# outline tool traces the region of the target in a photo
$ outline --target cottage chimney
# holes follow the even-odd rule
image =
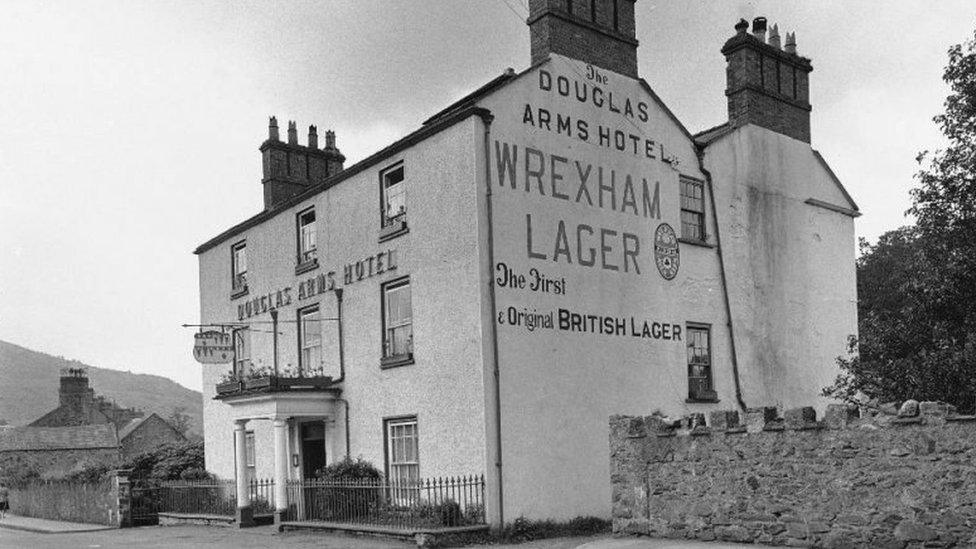
[[[88,424],[91,413],[91,409],[94,398],[94,391],[89,386],[89,380],[86,369],[82,367],[73,368],[69,367],[61,370],[59,393],[59,402],[61,406],[67,413],[66,424],[71,425]]]
[[[310,125],[308,131],[308,147],[314,149],[318,149],[318,142],[317,129],[315,125]]]
[[[601,68],[635,78],[638,76],[636,51],[638,45],[635,28],[635,0],[529,0],[529,17],[526,23],[530,26],[531,60],[533,65],[541,63],[553,53],[580,60]]]
[[[765,43],[766,19],[758,16],[754,21],[752,34],[745,33],[744,20],[735,25],[736,34],[726,42],[721,50],[727,61],[727,83],[726,94],[728,102],[729,122],[733,127],[741,127],[751,123],[810,144],[810,126],[809,77],[812,67],[810,60],[795,54],[795,39],[791,33],[787,33],[785,49],[778,48],[778,27],[774,27],[774,33],[769,44]]]
[[[343,169],[343,165],[345,158],[335,146],[335,136],[331,130],[326,133],[326,149],[322,150],[318,148],[317,126],[310,124],[308,132],[308,146],[298,145],[296,121],[288,121],[288,142],[281,142],[278,137],[277,119],[272,116],[269,128],[269,138],[259,147],[262,155],[263,173],[262,181],[265,209],[270,210],[312,187],[320,184]]]

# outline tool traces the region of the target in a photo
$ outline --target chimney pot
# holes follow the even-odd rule
[[[756,38],[765,43],[766,39],[767,21],[765,17],[754,17],[752,28],[753,34]]]
[[[325,137],[325,149],[330,150],[335,150],[335,133],[331,130],[327,130]]]
[[[269,140],[276,141],[280,141],[278,127],[276,117],[272,116],[269,121]]]
[[[315,125],[310,125],[308,132],[308,147],[314,149],[318,149],[318,142],[317,129]]]
[[[786,37],[784,48],[784,51],[788,53],[796,55],[797,53],[795,37],[795,32],[791,33],[787,32]]]
[[[769,37],[768,44],[773,47],[780,49],[781,47],[781,41],[779,32],[777,24],[774,24],[770,32]]]
[[[293,145],[297,145],[297,127],[295,121],[288,121],[288,144]]]
[[[740,19],[738,23],[734,27],[738,34],[742,35],[746,33],[749,27],[749,23],[744,19]]]

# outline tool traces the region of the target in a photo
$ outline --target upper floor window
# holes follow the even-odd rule
[[[299,360],[299,367],[306,371],[311,368],[316,368],[322,365],[322,355],[321,350],[322,346],[321,325],[318,305],[299,310],[298,314],[300,355]]]
[[[316,235],[316,218],[314,208],[310,208],[298,214],[297,218],[298,232],[298,265],[306,264],[316,259],[317,250]]]
[[[250,370],[251,356],[251,350],[250,331],[247,327],[234,330],[233,335],[235,355],[234,356],[234,373],[239,377],[244,375]]]
[[[709,326],[693,325],[688,325],[686,331],[689,387],[689,399],[696,400],[716,400],[716,395],[712,387],[711,351],[710,338],[710,330]]]
[[[248,287],[247,280],[247,264],[246,241],[242,241],[232,246],[232,293],[245,293]]]
[[[686,239],[700,241],[706,241],[705,224],[705,210],[704,189],[701,181],[680,177],[681,236]]]
[[[406,221],[406,205],[405,198],[406,192],[405,185],[404,166],[400,164],[383,172],[381,176],[382,211],[382,225],[385,227]]]
[[[383,353],[384,365],[390,366],[408,363],[412,360],[413,347],[411,295],[409,278],[385,284],[382,291],[383,311]]]

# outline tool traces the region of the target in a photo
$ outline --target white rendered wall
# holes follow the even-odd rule
[[[485,473],[484,450],[485,431],[479,283],[476,166],[476,144],[480,138],[480,120],[472,118],[459,123],[210,250],[200,255],[202,323],[238,320],[237,305],[247,299],[289,286],[293,303],[279,308],[280,319],[295,320],[297,308],[318,303],[322,317],[337,317],[335,293],[329,292],[298,301],[298,284],[320,273],[334,271],[338,286],[344,289],[343,320],[346,375],[342,397],[349,401],[351,456],[360,456],[384,468],[383,418],[416,414],[419,428],[420,473],[423,477]],[[380,369],[381,345],[380,284],[409,274],[411,283],[415,364],[387,370]],[[219,377],[228,366],[203,366],[206,455],[208,470],[228,478],[233,476],[233,427],[228,403],[211,400]],[[405,163],[409,233],[379,244],[379,171],[401,160]],[[311,205],[316,207],[319,270],[295,276],[295,214]],[[398,269],[345,284],[343,266],[393,249]],[[230,301],[230,245],[247,238],[249,296]],[[256,422],[257,476],[270,476],[273,470],[271,423]],[[294,323],[280,324],[279,362],[282,367],[298,364],[297,336]],[[323,322],[325,374],[338,377],[337,323]],[[271,335],[252,334],[252,361],[257,365],[271,365]],[[270,321],[268,312],[251,320]],[[338,429],[326,433],[328,437],[342,437]],[[344,443],[332,441],[331,448],[343,449]],[[328,461],[343,457],[333,450]],[[254,326],[271,331],[268,324]]]
[[[814,405],[821,407],[827,402],[819,396],[820,389],[832,383],[837,373],[836,356],[846,355],[847,336],[857,333],[854,218],[804,202],[811,198],[847,209],[853,207],[815,156],[810,145],[751,124],[720,138],[708,147],[704,160],[714,179],[725,255],[745,401],[747,405],[792,407]]]
[[[609,517],[611,504],[607,424],[610,414],[688,413],[735,407],[716,248],[680,244],[680,268],[674,280],[664,280],[654,263],[654,234],[660,223],[668,223],[680,236],[679,173],[703,180],[691,140],[637,81],[599,69],[607,81],[592,80],[584,63],[553,55],[552,59],[480,103],[493,112],[491,155],[496,264],[502,262],[526,277],[534,267],[553,279],[566,279],[567,291],[562,295],[501,286],[497,290],[498,312],[504,315],[509,308],[554,315],[559,308],[629,319],[681,325],[683,335],[686,321],[712,324],[714,386],[721,402],[712,404],[688,403],[686,340],[644,339],[628,335],[613,336],[511,325],[506,319],[496,325],[499,341],[505,521],[519,517],[567,519],[581,514]],[[575,162],[593,167],[588,186],[595,204],[597,168],[604,167],[607,186],[611,169],[617,173],[617,211],[575,200],[580,181]],[[644,217],[639,193],[636,216],[632,208],[620,213],[626,174],[639,186],[644,178],[659,189],[659,215]],[[654,140],[653,158],[648,158],[643,144],[636,155],[629,140],[626,152],[602,146],[595,134],[599,125]],[[559,94],[556,81],[560,76],[604,90],[603,107]],[[496,143],[518,147],[517,188],[500,184]],[[543,152],[547,163],[542,192],[534,179],[526,191],[524,157],[526,147]],[[598,232],[584,245],[597,248],[597,267],[580,266],[575,241],[578,224],[586,224]],[[622,271],[621,232],[635,234],[641,243],[638,258],[640,273]],[[556,131],[556,112],[587,123],[589,139]],[[601,268],[599,228],[617,231],[609,257],[619,270]],[[566,228],[573,259],[553,258],[560,220]],[[646,104],[647,121],[626,115],[625,99]],[[552,155],[567,159],[569,163],[556,162],[561,175],[554,194],[550,176]],[[528,257],[526,215],[531,215],[533,252],[548,255],[544,258]],[[540,107],[551,113],[551,129],[539,128],[537,117]],[[553,92],[540,88],[540,70],[553,77]],[[678,159],[676,166],[661,161],[661,145],[666,156]],[[526,122],[525,107],[530,106],[535,123]],[[614,94],[615,113],[609,107],[609,93]]]

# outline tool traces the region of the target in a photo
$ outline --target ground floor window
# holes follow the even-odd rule
[[[689,386],[689,398],[695,400],[713,400],[717,397],[712,385],[710,326],[698,324],[688,324],[686,330]]]
[[[419,447],[418,426],[416,417],[407,417],[385,420],[387,475],[393,491],[393,498],[401,501],[416,498],[418,490],[416,486],[420,479],[419,466]]]

